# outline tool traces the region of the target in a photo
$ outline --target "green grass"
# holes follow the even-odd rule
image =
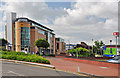
[[[2,54],[1,58],[6,59],[16,60],[21,61],[33,62],[40,63],[50,64],[50,61],[47,59],[35,54],[31,55],[32,54],[26,54],[22,52],[17,52],[9,51],[11,52],[5,51],[0,51],[0,54]]]
[[[98,60],[94,60],[97,61],[107,61],[107,59],[96,59]]]

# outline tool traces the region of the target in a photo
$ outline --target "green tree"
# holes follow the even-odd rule
[[[35,41],[35,46],[37,46],[39,50],[39,52],[41,48],[45,48],[45,49],[49,47],[49,45],[48,41],[47,41],[44,39],[39,39]]]
[[[0,46],[5,46],[8,42],[8,41],[2,38],[1,40],[0,38]]]
[[[94,42],[96,44],[93,46],[94,52],[95,50],[97,54],[103,54],[101,52],[103,51],[101,51],[102,47],[102,46],[106,45],[102,42],[104,41],[100,41],[100,43],[98,40]]]
[[[73,53],[77,55],[77,49],[78,51],[78,56],[83,56],[87,57],[90,56],[90,51],[87,49],[80,47],[79,48],[68,50],[70,51],[66,51],[69,53]]]

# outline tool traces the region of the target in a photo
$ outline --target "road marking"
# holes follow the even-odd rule
[[[101,67],[99,68],[107,69],[109,67]]]
[[[18,76],[24,76],[24,75],[11,71],[7,72],[10,73],[14,74]]]

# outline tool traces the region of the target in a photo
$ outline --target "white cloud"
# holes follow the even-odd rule
[[[23,15],[23,16],[28,17],[37,21],[41,22],[45,24],[48,23],[48,19],[50,19],[51,17],[51,21],[53,16],[55,19],[55,17],[59,17],[64,14],[65,14],[65,12],[62,8],[54,9],[53,9],[49,7],[48,6],[46,3],[42,2],[9,2],[5,4],[8,5],[4,7],[7,13],[7,11],[8,11],[12,12],[10,11],[15,12],[17,13],[19,17]]]
[[[117,31],[118,25],[117,26],[118,22],[118,18],[117,13],[118,13],[117,9],[118,11],[117,1],[116,3],[110,2],[84,2],[86,3],[82,2],[78,2],[75,4],[71,6],[73,6],[72,9],[64,9],[67,11],[68,15],[64,16],[64,14],[62,17],[58,17],[54,22],[56,33],[60,34],[64,36],[70,36],[66,38],[66,40],[70,40],[72,41],[77,40],[75,41],[79,40],[79,42],[84,41],[88,42],[88,43],[90,42],[92,38],[96,40],[102,40],[106,42],[108,44],[109,44],[109,40],[112,39],[114,40],[114,38],[112,34],[115,31]]]
[[[56,36],[59,36],[63,38],[68,42],[69,39],[72,43],[78,43],[82,41],[84,41],[90,44],[91,44],[91,40],[92,38],[95,40],[102,40],[106,42],[107,43],[109,43],[109,40],[112,39],[114,40],[114,38],[112,35],[112,34],[115,30],[116,32],[118,27],[117,11],[118,9],[117,2],[77,2],[71,5],[73,7],[68,9],[64,8],[65,9],[61,8],[53,9],[43,2],[37,2],[39,3],[33,2],[11,2],[7,2],[5,6],[3,8],[6,10],[4,11],[9,11],[18,12],[16,13],[20,16],[22,16],[23,13],[23,17],[24,16],[28,17],[41,23],[44,25],[46,25],[51,28],[55,30]],[[53,25],[49,25],[50,22],[53,22]]]

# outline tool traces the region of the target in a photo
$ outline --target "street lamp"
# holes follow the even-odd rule
[[[92,40],[92,54],[93,52],[93,38]]]

